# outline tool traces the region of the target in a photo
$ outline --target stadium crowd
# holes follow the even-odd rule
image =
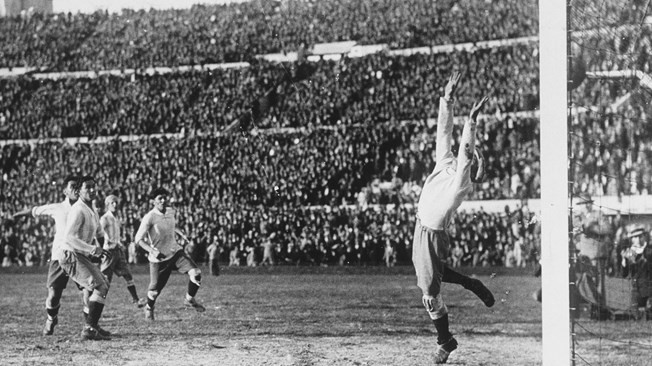
[[[422,183],[434,166],[434,120],[446,75],[454,69],[468,75],[460,87],[456,115],[465,116],[473,102],[489,89],[493,93],[478,132],[489,167],[487,181],[475,191],[471,199],[539,198],[538,160],[538,117],[513,114],[538,109],[538,50],[534,42],[520,42],[487,49],[401,56],[380,53],[363,57],[310,63],[276,64],[256,59],[255,54],[297,51],[320,42],[355,40],[362,44],[386,43],[392,49],[532,36],[538,31],[536,2],[496,1],[383,1],[279,1],[260,1],[177,10],[82,14],[32,15],[0,19],[0,67],[36,66],[48,71],[101,70],[247,61],[250,67],[148,75],[139,71],[133,74],[45,79],[28,76],[0,79],[0,136],[3,140],[90,137],[90,143],[53,141],[3,143],[0,218],[4,218],[0,253],[4,261],[27,264],[47,261],[52,225],[40,219],[7,220],[10,214],[24,208],[61,200],[58,182],[68,174],[94,174],[103,196],[114,193],[124,202],[119,214],[124,224],[124,243],[129,243],[142,215],[149,210],[147,194],[157,184],[171,189],[179,215],[179,226],[191,239],[185,250],[203,262],[209,244],[218,243],[222,257],[235,264],[270,263],[271,252],[275,263],[364,264],[409,260],[415,203]],[[452,229],[458,244],[449,259],[452,265],[522,265],[535,263],[538,234],[527,206],[510,213],[459,212]],[[240,129],[231,135],[219,134],[226,126],[247,113],[254,113],[253,125],[241,120]],[[102,142],[95,137],[146,135]],[[141,251],[131,246],[132,258]],[[159,137],[160,132],[178,135]]]
[[[571,127],[571,143],[574,169],[572,171],[578,190],[594,196],[608,195],[610,196],[651,194],[652,188],[652,135],[647,127],[652,111],[649,101],[649,92],[638,81],[613,79],[608,82],[602,80],[588,79],[574,92],[575,104],[579,112],[574,114]]]
[[[244,2],[210,6],[198,5],[189,9],[137,11],[125,10],[120,14],[101,12],[90,14],[28,14],[12,18],[0,19],[0,67],[30,66],[57,71],[99,70],[249,61],[258,54],[298,51],[302,47],[309,48],[316,43],[353,40],[363,44],[387,44],[394,49],[511,38],[536,35],[538,31],[538,7],[536,1],[442,1],[412,0],[399,2],[388,0],[287,1],[256,0]]]
[[[128,141],[116,139],[106,143],[76,143],[48,142],[36,144],[8,144],[2,147],[3,193],[0,207],[4,216],[32,205],[57,201],[60,193],[54,184],[34,185],[32,181],[55,182],[67,173],[93,172],[104,194],[117,194],[126,204],[122,216],[129,231],[134,229],[140,216],[147,210],[147,191],[152,185],[165,184],[174,192],[180,206],[182,224],[192,236],[207,232],[206,227],[219,227],[216,213],[227,207],[268,209],[322,206],[395,204],[408,205],[415,203],[422,183],[433,167],[434,141],[430,136],[433,132],[427,125],[415,123],[391,124],[387,123],[352,127],[326,128],[290,133],[183,138],[152,137]],[[488,121],[480,131],[487,138],[484,148],[490,173],[484,186],[476,191],[475,199],[536,198],[540,192],[536,173],[538,158],[537,119],[513,120],[507,117],[503,120]],[[47,163],[53,161],[67,161],[67,165]],[[41,231],[31,229],[18,231],[29,233]]]
[[[282,264],[305,265],[377,265],[383,263],[388,266],[410,262],[412,232],[414,224],[414,205],[365,205],[306,207],[293,208],[288,206],[265,210],[260,207],[220,206],[218,210],[189,209],[177,201],[177,206],[185,222],[179,226],[191,233],[185,249],[198,263],[208,262],[207,248],[214,243],[218,246],[219,260],[234,266],[278,265]],[[525,207],[512,211],[507,208],[503,213],[490,213],[483,211],[462,211],[455,215],[451,229],[455,244],[448,261],[453,266],[485,266],[533,267],[538,260],[538,246],[540,235],[533,220],[534,214]],[[43,265],[49,260],[52,225],[45,220],[28,219],[4,223],[0,244],[0,260],[4,266],[19,265]],[[123,233],[130,263],[145,263],[145,253],[131,241],[138,222],[132,218],[126,218],[127,226]]]
[[[247,68],[165,74],[120,76],[107,75],[96,78],[65,78],[53,80],[25,77],[0,80],[0,137],[8,139],[155,134],[162,133],[215,134],[252,108],[255,97],[273,88],[273,96],[268,98],[264,118],[257,118],[256,128],[299,127],[377,122],[436,119],[438,95],[443,91],[444,80],[440,77],[453,68],[475,77],[463,79],[458,105],[457,115],[466,115],[473,102],[485,90],[492,90],[492,99],[485,112],[490,114],[534,110],[538,108],[538,51],[534,44],[517,44],[512,46],[441,54],[415,54],[408,56],[392,56],[377,54],[359,58],[345,58],[340,61],[321,61],[310,65],[309,75],[297,75],[291,71],[292,65],[257,61]]]

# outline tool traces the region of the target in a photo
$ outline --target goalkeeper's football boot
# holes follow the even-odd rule
[[[442,364],[446,363],[451,352],[457,349],[458,344],[455,338],[451,337],[449,340],[444,343],[439,345],[435,353],[434,360],[435,364]]]
[[[198,312],[203,312],[205,311],[205,307],[197,302],[194,298],[193,298],[189,300],[186,298],[184,301],[184,306],[187,308],[193,308]]]
[[[492,293],[480,280],[471,278],[467,283],[463,285],[464,288],[471,291],[479,298],[480,298],[487,307],[491,307],[495,304],[495,299]]]
[[[43,331],[43,335],[52,335],[54,331],[54,327],[58,324],[58,316],[54,316],[53,318],[48,317],[45,324]]]

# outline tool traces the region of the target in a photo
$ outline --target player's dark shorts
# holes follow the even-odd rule
[[[422,225],[419,219],[417,219],[413,241],[412,256],[412,260],[417,276],[417,285],[422,291],[424,295],[437,296],[440,292],[445,262],[450,249],[450,240],[446,231],[430,229]]]
[[[150,282],[148,291],[154,291],[160,293],[166,284],[172,271],[175,270],[183,274],[187,273],[192,269],[197,269],[198,267],[194,261],[182,250],[178,250],[173,257],[168,260],[160,262],[150,262]]]
[[[96,264],[92,263],[90,259],[86,256],[72,251],[64,250],[63,253],[63,259],[59,261],[60,266],[70,278],[80,286],[90,291],[100,288],[108,289],[108,283],[104,275]]]
[[[66,273],[61,267],[58,260],[51,260],[49,264],[48,274],[47,281],[47,287],[62,290],[66,288],[69,278],[69,277]]]
[[[110,270],[114,274],[118,276],[123,277],[127,275],[131,275],[123,248],[120,246],[116,246],[115,248],[109,249],[111,256],[108,260],[106,256],[102,257],[101,270],[105,275]]]

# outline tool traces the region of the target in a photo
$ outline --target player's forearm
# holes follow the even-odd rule
[[[452,115],[453,99],[442,97],[439,102],[439,107],[436,137],[436,156],[438,160],[445,155],[451,149],[452,143],[453,117]]]
[[[33,210],[33,208],[29,208],[22,210],[15,213],[11,216],[15,218],[23,216],[28,216],[32,214]]]
[[[175,233],[181,237],[184,241],[188,242],[189,240],[187,236],[181,231],[179,229],[175,229]]]
[[[473,153],[475,146],[475,137],[477,122],[471,118],[468,118],[464,125],[462,135],[460,141],[460,146],[458,154],[458,166],[461,167],[465,165],[472,159]]]
[[[139,240],[137,240],[137,244],[143,249],[148,252],[150,252],[152,251],[154,247],[150,246],[145,240],[141,239]]]
[[[76,252],[82,253],[88,255],[98,255],[98,249],[99,247],[101,252],[101,247],[91,244],[87,243],[75,236],[70,233],[66,238],[66,243]]]

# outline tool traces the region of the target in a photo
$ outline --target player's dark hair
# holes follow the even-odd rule
[[[74,187],[77,190],[81,189],[83,183],[90,181],[94,181],[95,180],[94,177],[90,176],[91,175],[86,175],[78,178]]]
[[[79,179],[79,177],[75,175],[69,175],[64,178],[63,183],[64,186],[67,186],[69,182],[73,182],[73,188],[76,184],[76,183]]]
[[[93,177],[89,175],[86,175],[79,178],[79,182],[80,186],[84,183],[89,181],[93,181],[95,180],[94,177]]]
[[[162,195],[169,196],[169,192],[166,189],[162,188],[156,188],[150,193],[150,197],[151,199],[155,199],[157,196]]]

